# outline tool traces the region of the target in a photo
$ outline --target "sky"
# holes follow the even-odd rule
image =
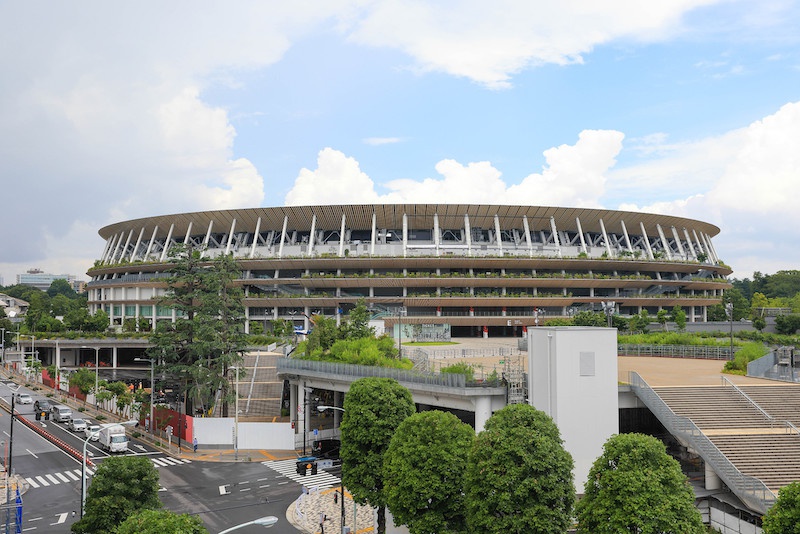
[[[86,272],[104,251],[98,229],[112,223],[142,217],[203,210],[317,204],[425,202],[486,203],[622,209],[690,217],[720,226],[714,248],[738,279],[800,267],[800,205],[800,2],[787,0],[603,0],[493,0],[311,0],[291,2],[270,0],[137,2],[0,0],[0,273],[6,286],[32,267],[89,280]]]

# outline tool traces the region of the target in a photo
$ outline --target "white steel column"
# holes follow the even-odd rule
[[[346,215],[343,210],[342,215],[340,229],[340,236],[338,256],[343,258],[344,252],[345,233],[346,223]],[[374,240],[373,242],[373,248],[374,246]]]
[[[129,232],[129,233],[124,246],[123,247],[120,259],[122,261],[124,260],[132,237],[133,232],[132,228]]]
[[[551,216],[550,219],[551,230],[553,234],[553,238],[557,251],[558,258],[562,256],[562,253],[560,245],[560,241],[558,237],[558,233],[555,222],[554,217]]]
[[[377,238],[377,217],[375,212],[373,212],[372,217],[372,241],[370,254],[373,256],[375,255],[375,250]],[[344,231],[344,219],[343,219],[342,228],[343,233]],[[343,218],[345,217],[343,213]]]
[[[496,213],[494,217],[494,222],[497,245],[499,252],[500,256],[504,255],[503,254],[502,235],[500,226],[499,217]]]
[[[526,241],[529,252],[529,257],[533,257],[532,239],[531,239],[529,222],[526,214],[523,217],[523,225],[525,236]]]
[[[193,227],[193,223],[194,222],[190,221],[187,227],[187,230],[184,237],[184,246],[188,246],[191,236],[191,232]]]
[[[471,228],[468,214],[465,213],[464,218],[464,226],[465,236],[467,247],[467,256],[472,256],[472,249]]]
[[[226,245],[225,254],[226,255],[230,254],[230,250],[234,235],[236,225],[237,221],[236,218],[233,218],[228,238]]]
[[[260,228],[262,220],[261,217],[257,217],[257,222],[254,233],[253,240],[249,257],[252,258],[255,256],[255,252],[258,242],[260,234]]]
[[[649,238],[646,232],[643,222],[640,222],[640,228],[644,241],[649,260],[654,260],[654,255],[651,247],[649,242]]]
[[[131,253],[131,261],[136,261],[136,254],[138,251],[141,244],[142,239],[144,231],[144,227],[141,227],[135,246]]]
[[[689,250],[691,254],[692,259],[697,260],[697,256],[696,252],[692,243],[692,241],[687,229],[683,226],[683,232],[686,239],[687,245]]]
[[[106,241],[104,249],[102,254],[100,258],[101,264],[106,262],[111,248],[111,244],[113,243],[114,237],[115,236],[113,236],[106,240]]]
[[[112,263],[116,263],[118,255],[120,251],[122,241],[124,234],[124,232],[120,232],[115,247],[114,252],[112,256]]]
[[[632,246],[626,226],[624,220],[621,220],[620,222],[626,244],[628,250],[632,255],[633,251],[633,250]]]
[[[580,220],[577,216],[576,221],[577,230],[579,235],[581,246],[581,250],[583,253],[588,255],[588,251],[585,239],[584,234]]]
[[[167,254],[174,229],[174,222],[170,226],[168,233],[165,240],[162,252],[160,259],[161,262],[165,261]]]
[[[668,260],[672,259],[671,249],[660,224],[657,224],[656,227],[663,246]]]
[[[706,254],[707,258],[707,260],[710,260],[710,256],[706,251],[703,244],[698,236],[697,232],[693,228],[692,232],[694,237],[695,245],[696,243],[697,247],[701,254]]]
[[[315,242],[316,222],[316,214],[312,214],[311,228],[310,230],[309,243],[308,247],[307,256],[312,256]]]
[[[109,263],[109,264],[113,262],[113,254],[116,248],[116,244],[118,237],[117,233],[110,237],[107,250],[104,256],[104,263]]]
[[[704,232],[702,234],[707,244],[707,249],[709,250],[710,254],[713,258],[715,263],[719,265],[720,261],[712,242],[710,236]]]
[[[206,235],[205,236],[202,245],[201,255],[200,253],[201,258],[204,256],[207,249],[210,238],[210,235],[212,231],[213,225],[213,220],[210,220],[209,223]]]
[[[689,259],[682,244],[679,235],[675,226],[672,226],[671,229],[673,236],[675,239],[678,247],[679,253],[683,259]]]
[[[433,232],[434,234],[434,241],[435,255],[440,257],[440,231],[439,226],[438,213],[434,213],[434,220],[433,218],[434,226]]]
[[[610,241],[608,237],[606,229],[602,218],[600,218],[599,221],[606,249],[607,254],[609,258],[613,258],[613,257],[610,245]]]
[[[156,233],[157,235],[158,226],[155,226],[154,228],[150,239],[143,259],[146,260],[149,258],[152,248],[154,241],[155,243]]]
[[[402,228],[403,234],[402,238],[403,240],[403,257],[407,257],[408,237],[408,224],[407,215],[405,212],[403,215],[403,230]]]
[[[282,258],[282,255],[285,241],[286,241],[287,230],[288,220],[288,216],[285,216],[284,219],[282,228],[281,239],[278,252],[278,258]]]

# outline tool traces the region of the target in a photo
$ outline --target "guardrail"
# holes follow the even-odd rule
[[[766,513],[776,500],[776,496],[761,480],[743,473],[737,469],[734,465],[689,418],[676,415],[638,373],[630,372],[630,382],[632,390],[660,421],[670,433],[683,439],[691,449],[699,453],[704,460],[725,483],[738,498],[750,508],[762,514]]]
[[[465,375],[455,374],[445,374],[419,373],[391,368],[307,360],[291,358],[279,358],[276,365],[278,374],[290,374],[295,371],[315,372],[330,376],[335,375],[354,378],[371,377],[393,378],[399,382],[430,385],[453,388],[463,388],[467,387]]]
[[[728,361],[733,359],[736,349],[731,353],[730,347],[697,345],[667,345],[645,344],[618,344],[618,355],[623,356],[640,356],[657,357],[680,358],[700,359],[723,360]]]
[[[767,412],[747,394],[737,386],[730,381],[727,377],[721,375],[722,384],[723,386],[727,385],[731,387],[742,397],[751,405],[757,409],[767,420],[771,426],[776,422],[775,418]]]

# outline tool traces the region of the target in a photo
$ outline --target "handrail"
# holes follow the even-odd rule
[[[696,425],[691,419],[675,414],[671,409],[646,382],[638,373],[631,371],[630,376],[631,389],[659,420],[669,432],[684,439],[689,447],[697,451],[704,460],[725,483],[738,498],[750,508],[763,514],[776,502],[776,495],[759,479],[742,473]]]
[[[725,376],[721,376],[723,386],[727,384],[732,387],[764,416],[769,420],[770,424],[774,424],[775,418],[767,412],[742,390],[738,386],[734,384]]]
[[[791,430],[793,430],[796,434],[800,435],[800,429],[799,429],[793,424],[790,421],[786,420],[785,422],[784,420],[785,425]]]

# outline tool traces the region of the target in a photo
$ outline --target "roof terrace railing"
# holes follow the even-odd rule
[[[711,466],[716,474],[720,477],[736,496],[750,508],[764,514],[776,502],[776,496],[761,480],[745,474],[738,470],[735,466],[692,421],[688,418],[677,415],[668,406],[637,372],[630,372],[630,382],[632,390],[660,421],[670,433],[683,439],[689,447],[698,452],[705,462]]]
[[[465,375],[444,373],[445,374],[423,373],[391,368],[329,362],[291,358],[280,358],[277,362],[277,373],[282,374],[291,374],[297,371],[318,373],[328,376],[341,376],[355,379],[365,377],[377,377],[392,378],[402,383],[422,384],[450,388],[463,388],[468,387]]]

